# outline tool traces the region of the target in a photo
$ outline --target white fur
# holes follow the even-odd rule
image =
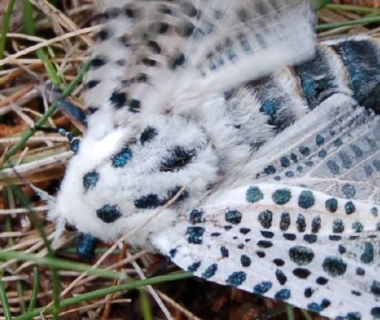
[[[370,286],[377,277],[380,257],[376,250],[372,263],[363,263],[359,258],[374,235],[379,235],[376,225],[380,220],[370,209],[380,209],[372,203],[353,201],[357,211],[350,216],[345,212],[348,201],[342,194],[342,185],[351,182],[359,198],[366,201],[376,199],[380,173],[375,173],[371,182],[359,168],[379,159],[379,147],[372,149],[365,136],[379,141],[380,124],[376,118],[356,105],[341,60],[328,47],[321,47],[322,53],[328,59],[338,90],[313,110],[308,107],[300,86],[291,70],[282,67],[314,58],[314,38],[308,1],[300,0],[247,1],[213,0],[190,2],[201,11],[200,19],[185,14],[187,1],[104,1],[104,9],[119,7],[134,10],[136,17],[128,18],[123,12],[104,25],[113,35],[95,46],[93,56],[106,56],[107,64],[89,72],[86,81],[101,81],[85,96],[88,107],[96,106],[100,109],[89,117],[89,128],[81,143],[79,152],[70,162],[54,207],[48,215],[57,222],[59,232],[66,222],[77,227],[79,231],[109,242],[129,234],[127,242],[134,246],[169,255],[176,264],[185,269],[197,262],[201,263],[195,274],[219,283],[234,285],[251,292],[259,282],[272,283],[274,287],[263,295],[277,298],[277,290],[291,290],[289,302],[301,307],[314,309],[312,303],[320,304],[323,298],[332,303],[320,312],[331,317],[344,316],[351,311],[351,291],[358,288],[363,296],[352,305],[367,320],[377,301],[370,292]],[[279,112],[289,113],[289,125],[283,132],[269,124],[270,116],[263,111],[257,86],[243,86],[243,82],[256,80],[269,73],[276,86],[266,96],[272,100],[288,95]],[[364,150],[363,157],[337,177],[327,166],[327,160],[338,162],[341,150],[353,157],[353,147],[359,146]],[[311,277],[300,280],[295,274],[304,261],[299,262],[290,253],[294,247],[312,251],[314,260],[305,262]],[[325,259],[331,255],[345,260],[348,272],[337,276],[327,275]],[[96,213],[106,205],[116,206],[122,216],[108,223]],[[288,231],[297,236],[293,243],[284,239],[285,233],[280,228],[281,214],[288,212],[292,223]],[[123,167],[114,167],[111,160],[126,146],[133,156]],[[338,217],[345,225],[341,240],[334,242],[329,238]],[[316,200],[312,208],[304,208],[298,203],[303,192],[313,192]],[[256,203],[249,202],[248,187],[254,184],[260,188],[264,197]],[[202,32],[188,38],[180,36],[185,22],[190,22]],[[126,104],[116,110],[110,98],[115,92],[126,92]],[[292,193],[292,199],[282,205],[275,203],[275,192],[284,189]],[[99,180],[86,191],[83,179],[90,172],[99,173]],[[269,226],[260,225],[259,214],[266,210],[272,211],[273,220]],[[339,195],[337,213],[326,212],[326,200]],[[186,63],[173,70],[169,65],[180,52],[185,55]],[[139,208],[137,204],[148,197],[161,200],[150,208]],[[165,204],[180,188],[186,197],[175,202],[168,208]],[[171,27],[170,32],[161,34],[152,22],[165,22]],[[241,221],[231,222],[226,216],[232,210],[242,213]],[[157,134],[148,141],[141,141],[141,135],[152,127]],[[141,109],[135,114],[129,109],[132,99],[140,99]],[[297,156],[298,161],[282,167],[281,157]],[[320,233],[311,230],[315,217],[322,217]],[[317,276],[326,276],[330,282],[325,286],[316,286]],[[307,230],[300,230],[296,220],[300,214],[305,220]],[[161,49],[160,53],[151,52],[148,41],[154,41]],[[249,256],[253,263],[248,267],[241,262],[243,253]],[[309,287],[316,292],[312,299],[305,298],[304,291]],[[141,72],[149,76],[146,83],[137,82],[136,78]],[[156,61],[156,66],[152,67],[142,64],[143,57]],[[315,141],[318,133],[325,138],[325,145],[319,147]],[[366,276],[359,279],[355,272],[359,266],[366,270]],[[286,273],[288,282],[282,285],[278,275],[279,271]],[[303,238],[314,233],[319,236],[313,244]],[[230,251],[230,257],[222,257],[220,251],[225,245]],[[195,209],[203,212],[204,216],[195,218],[189,214]],[[226,49],[234,50],[235,59],[226,59]],[[122,45],[119,40],[126,35],[130,39],[129,46]],[[246,51],[240,43],[242,37],[252,48]],[[267,9],[266,15],[262,16],[258,8],[261,4]],[[310,154],[303,155],[299,147],[309,147]],[[209,277],[206,271],[215,265],[219,266]],[[347,246],[349,254],[340,253],[341,245]],[[363,230],[355,231],[354,224],[362,223]],[[247,279],[233,277],[241,270]],[[115,63],[121,59],[127,59],[125,67]],[[277,170],[275,174],[265,169],[270,165]],[[233,43],[226,48],[221,45],[230,39]],[[356,241],[346,239],[361,232]],[[324,147],[327,154],[325,159],[319,155]],[[281,267],[273,262],[283,259],[284,263]],[[342,147],[334,141],[339,138],[344,142]],[[162,8],[172,11],[171,15],[164,14]],[[365,189],[364,184],[370,185],[372,193]],[[266,256],[258,258],[260,251],[265,251]],[[277,10],[268,10],[274,4]]]

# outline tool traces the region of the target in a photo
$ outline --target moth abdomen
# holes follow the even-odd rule
[[[379,88],[380,84],[380,76],[379,72],[380,68],[380,52],[379,45],[377,41],[368,37],[353,38],[330,45],[340,56],[346,68],[348,75],[350,86],[353,90],[355,99],[357,100],[360,105],[370,108],[378,114],[380,111],[379,105],[380,97],[380,92]]]
[[[260,105],[260,112],[267,116],[267,123],[279,133],[309,112],[319,106],[334,95],[343,95],[353,97],[359,105],[373,110],[377,113],[379,112],[380,90],[380,48],[374,39],[366,36],[356,36],[323,43],[317,45],[315,57],[287,69],[280,70],[269,76],[262,79],[249,82],[244,85],[258,101]],[[229,100],[236,96],[242,97],[240,90],[235,90],[228,93],[227,98]]]

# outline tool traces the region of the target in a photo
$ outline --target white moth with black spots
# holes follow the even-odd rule
[[[93,236],[110,243],[146,223],[126,240],[129,244],[169,256],[175,264],[205,279],[277,299],[337,319],[365,319],[380,318],[379,236],[380,232],[380,121],[377,115],[380,98],[380,51],[376,43],[365,37],[346,38],[319,45],[314,44],[313,17],[308,0],[295,0],[121,1],[105,1],[104,13],[105,23],[94,50],[87,79],[88,129],[68,167],[55,207],[49,213],[50,218],[57,221],[58,236],[64,226],[80,231],[85,253]],[[175,195],[177,201],[167,206]]]

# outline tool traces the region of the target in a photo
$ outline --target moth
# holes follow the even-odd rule
[[[380,50],[373,41],[363,36],[341,39],[317,45],[313,29],[314,16],[311,2],[303,0],[273,0],[123,1],[105,1],[103,14],[105,22],[93,51],[90,70],[85,81],[88,91],[85,101],[88,115],[88,129],[69,165],[54,207],[48,216],[57,222],[57,236],[66,228],[79,231],[86,238],[95,237],[110,243],[127,234],[129,244],[168,256],[175,264],[201,278],[280,300],[337,319],[365,319],[380,318],[379,236],[380,124],[378,115]]]

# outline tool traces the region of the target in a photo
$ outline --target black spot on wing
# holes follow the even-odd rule
[[[189,215],[189,220],[192,224],[196,224],[204,222],[205,220],[203,216],[204,216],[204,212],[203,210],[199,210],[195,209],[191,211]]]
[[[158,43],[154,41],[148,41],[148,46],[152,51],[152,52],[156,54],[160,54],[162,50]]]
[[[196,261],[198,262],[195,262],[188,267],[188,271],[193,273],[196,272],[201,265],[201,261]]]
[[[314,233],[318,233],[321,227],[321,218],[319,217],[314,217],[312,221],[312,232]]]
[[[371,309],[371,315],[376,319],[380,319],[380,307],[375,307]]]
[[[323,262],[322,266],[324,271],[328,274],[333,277],[341,276],[341,275],[345,274],[345,273],[347,269],[347,264],[339,257],[335,257],[331,256],[333,257],[327,257]]]
[[[287,231],[290,226],[291,221],[290,218],[290,214],[287,212],[283,212],[282,214],[281,212],[280,223],[280,230],[283,231]]]
[[[249,267],[251,264],[251,259],[246,255],[242,255],[240,261],[243,267]]]
[[[266,281],[264,281],[254,286],[253,290],[253,294],[254,293],[262,295],[269,291],[272,287],[272,282]]]
[[[282,289],[278,291],[275,295],[275,299],[280,300],[287,300],[291,297],[291,293],[290,290],[286,289]]]
[[[100,68],[101,67],[105,65],[108,61],[107,57],[98,55],[99,56],[96,56],[90,60],[90,67],[94,69]]]
[[[363,264],[368,264],[373,262],[375,253],[375,249],[372,243],[368,242],[365,242],[364,245],[364,250],[361,256],[360,257],[361,262],[365,263]]]
[[[319,304],[315,302],[308,304],[308,309],[314,312],[319,313],[321,312],[329,306],[331,305],[331,302],[329,300],[325,299],[324,298],[320,304]]]
[[[299,214],[296,221],[296,224],[298,232],[305,232],[306,228],[306,223],[305,216],[301,214]]]
[[[312,191],[302,191],[302,192],[299,197],[298,202],[299,207],[300,207],[304,209],[308,209],[315,205],[315,199],[314,195]]]
[[[228,258],[229,256],[229,250],[224,246],[223,245],[220,249],[221,253],[221,256],[224,258]]]
[[[112,103],[114,107],[118,109],[126,105],[127,98],[127,94],[124,92],[114,91],[111,96],[110,98],[110,102]]]
[[[141,108],[141,101],[136,99],[132,99],[129,101],[130,111],[133,112],[139,112]]]
[[[314,258],[314,252],[310,248],[303,246],[295,246],[289,249],[289,256],[292,261],[298,265],[301,266],[311,263]]]
[[[225,214],[225,218],[226,222],[236,225],[240,224],[242,219],[242,213],[236,210],[228,210]]]
[[[277,269],[275,273],[277,279],[280,284],[283,285],[287,282],[287,278],[285,274],[279,269]]]
[[[203,243],[203,235],[205,231],[205,228],[201,227],[188,227],[187,230],[186,234],[188,235],[188,239],[187,240],[189,244],[194,244],[199,245]]]
[[[186,59],[184,55],[184,54],[181,53],[172,59],[172,60],[169,65],[170,69],[174,70],[181,66],[185,63]]]
[[[226,281],[227,284],[233,286],[233,287],[237,287],[241,285],[246,279],[247,277],[245,272],[241,271],[237,272],[235,272],[230,275]]]
[[[302,268],[297,268],[293,270],[293,274],[297,277],[301,279],[307,279],[311,273],[308,269]]]
[[[260,212],[258,216],[258,220],[262,226],[263,227],[267,229],[271,228],[272,224],[273,217],[273,213],[269,210],[265,210],[265,211]]]
[[[107,28],[103,28],[98,34],[98,40],[99,42],[104,41],[108,39],[112,36],[113,32],[109,29]]]
[[[218,268],[218,265],[215,263],[211,265],[202,273],[201,277],[205,279],[208,279],[215,275],[216,272]]]
[[[258,202],[264,198],[264,196],[262,192],[259,188],[255,186],[250,186],[252,187],[249,187],[246,193],[246,198],[247,202],[252,203]]]
[[[343,233],[345,228],[344,223],[342,219],[335,219],[333,222],[333,233]]]
[[[338,208],[338,203],[337,199],[333,198],[329,198],[331,199],[326,200],[325,206],[328,211],[332,213],[336,212]]]
[[[87,82],[86,85],[88,89],[91,89],[97,86],[100,82],[99,80],[91,80]]]
[[[273,201],[278,205],[284,205],[290,201],[291,197],[291,193],[289,189],[279,189],[275,191],[272,196]]]

